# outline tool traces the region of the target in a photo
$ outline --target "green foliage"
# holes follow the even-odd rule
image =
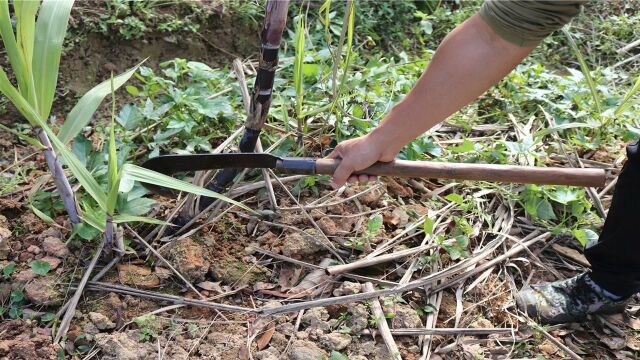
[[[328,359],[329,360],[349,360],[349,358],[345,355],[341,353],[336,351],[332,351]]]
[[[9,278],[14,271],[16,267],[16,264],[14,263],[9,263],[2,268],[2,274],[4,278]]]
[[[30,263],[30,266],[33,272],[37,275],[43,276],[49,272],[51,267],[49,263],[41,260],[35,260]]]

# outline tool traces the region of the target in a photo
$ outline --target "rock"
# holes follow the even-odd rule
[[[57,258],[49,256],[46,256],[42,258],[39,260],[46,262],[50,264],[50,268],[51,270],[55,269],[61,264],[61,260]]]
[[[249,265],[239,260],[232,258],[222,258],[212,263],[210,269],[211,273],[216,281],[220,281],[224,284],[241,286],[249,284],[254,284],[258,282],[266,280],[265,270],[262,266],[256,265]]]
[[[90,312],[89,317],[92,323],[100,330],[107,330],[114,329],[116,325],[108,318],[104,315],[100,313],[96,312]]]
[[[336,296],[340,296],[347,295],[356,294],[361,292],[361,284],[347,281],[344,281],[338,288],[333,291],[333,295]]]
[[[42,250],[37,246],[35,245],[30,245],[27,249],[28,252],[32,253],[37,255],[37,254],[41,253]]]
[[[12,285],[8,283],[0,283],[0,303],[8,303],[12,289]]]
[[[421,320],[417,313],[415,309],[408,305],[404,304],[396,304],[384,307],[385,313],[393,313],[394,315],[391,319],[392,328],[417,328],[422,327]]]
[[[45,252],[50,255],[60,258],[64,258],[69,255],[69,251],[67,246],[61,239],[56,237],[49,236],[44,238],[42,246]]]
[[[316,308],[312,308],[306,311],[303,315],[301,320],[303,324],[312,330],[319,329],[327,332],[330,328],[330,324],[326,321],[329,319],[329,315],[327,311],[324,307],[318,307]]]
[[[282,247],[282,251],[283,255],[291,257],[302,257],[311,255],[321,250],[321,246],[315,241],[311,239],[311,235],[306,236],[298,232],[294,232],[287,234],[283,241]]]
[[[172,263],[181,274],[190,281],[203,281],[207,273],[211,263],[208,260],[207,252],[204,246],[194,241],[190,238],[185,238],[176,241],[169,247],[164,252],[168,254],[167,256],[172,262]]]
[[[392,212],[387,212],[383,215],[384,223],[387,225],[399,226],[403,226],[407,224],[409,220],[409,216],[405,210],[397,206]]]
[[[377,206],[380,202],[384,193],[383,189],[379,188],[368,192],[358,197],[358,199],[362,204],[372,208]],[[355,195],[364,191],[369,187],[366,186],[354,186],[350,187],[345,192],[345,196],[351,196]]]
[[[360,304],[351,304],[347,310],[352,316],[347,320],[347,325],[351,330],[352,333],[357,333],[367,328],[368,326],[368,321],[369,313],[367,309],[364,305]]]
[[[111,360],[140,360],[157,357],[157,352],[154,346],[154,343],[143,343],[138,340],[138,335],[132,331],[127,333],[121,332],[115,332],[111,334],[106,334],[102,333],[95,335],[96,341],[96,345],[102,352],[101,358]]]
[[[385,178],[385,182],[387,186],[388,192],[393,195],[399,197],[411,197],[414,195],[413,191],[411,187],[407,185],[402,185],[392,178]]]
[[[278,354],[277,350],[276,350],[271,347],[270,348],[260,351],[255,354],[255,359],[258,360],[278,360]]]
[[[24,251],[19,254],[18,259],[21,262],[26,262],[34,258],[34,254],[31,253],[26,251]]]
[[[37,305],[48,306],[58,305],[61,303],[62,297],[55,287],[55,283],[54,279],[48,277],[44,277],[35,280],[25,286],[24,291],[27,298],[33,303]]]
[[[117,264],[118,274],[120,282],[129,285],[133,285],[137,287],[144,288],[152,288],[160,285],[160,279],[154,274],[152,274],[152,270],[148,267],[139,266],[130,264]]]
[[[36,274],[31,269],[27,269],[20,272],[14,275],[13,278],[16,282],[23,283],[25,283],[32,280],[36,277]]]
[[[329,350],[335,351],[339,351],[344,349],[350,345],[352,340],[351,336],[348,334],[337,332],[333,332],[328,334],[321,337],[321,343]]]
[[[481,317],[476,320],[469,325],[470,328],[492,328],[494,327],[492,323],[488,320],[485,318]]]
[[[305,340],[297,340],[293,342],[288,358],[291,360],[313,360],[324,359],[326,356],[326,352],[321,349],[316,345],[312,342]]]
[[[317,220],[317,224],[324,233],[329,236],[333,236],[337,234],[338,233],[338,229],[335,223],[332,219],[327,216],[324,216]]]
[[[9,240],[12,234],[11,231],[6,228],[0,226],[0,260],[6,260],[11,250],[10,244]]]
[[[84,336],[86,340],[90,342],[95,340],[95,335],[99,334],[101,332],[100,331],[93,322],[89,322],[84,325],[83,330]]]

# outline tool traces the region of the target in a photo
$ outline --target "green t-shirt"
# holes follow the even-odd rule
[[[534,46],[551,33],[559,29],[580,13],[582,5],[589,0],[552,0],[548,1],[526,0],[486,0],[480,10],[480,14],[483,18],[498,35],[507,41],[520,46]]]

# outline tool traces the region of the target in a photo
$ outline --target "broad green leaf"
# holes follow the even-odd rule
[[[70,112],[58,135],[61,141],[66,144],[74,138],[89,122],[92,116],[105,97],[111,93],[111,79],[108,79],[87,92],[78,102]],[[124,73],[119,75],[113,79],[114,85],[114,90],[116,90],[124,84],[133,75],[140,65],[140,63]]]
[[[44,323],[49,322],[55,319],[56,318],[55,314],[51,313],[45,313],[40,317],[40,321]]]
[[[304,90],[303,67],[304,54],[305,36],[304,16],[299,16],[296,28],[295,39],[295,50],[294,69],[293,78],[296,95],[296,114],[299,119],[302,112],[302,106]]]
[[[341,353],[334,350],[335,351],[332,351],[328,359],[329,360],[349,360],[349,358],[345,355]]]
[[[113,215],[112,221],[115,223],[136,222],[141,222],[162,225],[171,225],[170,223],[160,220],[149,217],[135,216],[124,214]]]
[[[566,187],[562,187],[554,191],[549,192],[548,194],[551,199],[559,203],[566,205],[575,200],[579,199],[579,192],[576,190],[572,190]]]
[[[253,212],[253,211],[245,205],[238,202],[227,197],[207,189],[171,177],[133,164],[125,164],[123,167],[123,176],[122,183],[126,184],[130,181],[137,181],[151,184],[203,196],[215,198],[233,204],[246,210]]]
[[[73,0],[44,0],[40,9],[35,31],[35,44],[32,64],[35,89],[38,102],[38,111],[41,117],[45,119],[48,118],[51,108],[55,93],[59,71],[60,58],[62,51],[62,47],[66,32],[71,9],[73,4]]]
[[[467,139],[465,139],[462,144],[459,145],[451,148],[450,150],[455,153],[462,153],[472,151],[474,150],[474,143]]]
[[[13,273],[16,267],[16,264],[14,263],[10,263],[5,266],[4,266],[2,270],[3,276],[8,277]]]
[[[383,225],[383,219],[382,215],[378,214],[376,214],[376,215],[370,218],[367,223],[366,228],[366,232],[368,236],[372,237],[378,235]]]
[[[90,225],[86,223],[79,223],[74,226],[74,233],[78,235],[81,238],[85,240],[91,240],[97,237],[102,231],[96,228],[92,225]]]
[[[131,104],[126,104],[121,110],[119,114],[116,119],[120,125],[122,125],[125,129],[130,130],[137,128],[140,123],[143,119],[143,115],[137,107]]]
[[[155,200],[148,198],[138,198],[126,201],[117,209],[119,214],[124,214],[134,216],[140,216],[149,212],[152,206],[156,204]]]
[[[48,273],[51,267],[49,263],[45,261],[39,260],[35,260],[30,263],[30,266],[33,272],[38,275],[44,275]]]
[[[16,289],[18,290],[13,290],[10,295],[10,300],[12,303],[16,303],[21,302],[25,298],[24,294],[22,290]]]
[[[462,248],[466,248],[467,247],[469,243],[469,239],[468,237],[463,235],[458,235],[460,236],[456,236],[455,239],[457,245]]]
[[[592,230],[588,229],[578,229],[571,232],[574,236],[580,243],[583,247],[587,245],[589,242],[593,241],[597,241],[599,237],[599,235]]]
[[[445,199],[456,203],[459,205],[463,205],[464,203],[464,199],[461,195],[454,193],[448,194],[450,195],[445,196]]]
[[[556,219],[556,217],[552,207],[550,203],[545,199],[542,200],[537,203],[536,214],[540,219],[545,220],[549,220]]]

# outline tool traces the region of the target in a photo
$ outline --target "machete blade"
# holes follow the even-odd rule
[[[228,168],[267,168],[274,169],[281,158],[270,154],[262,153],[227,153],[225,154],[199,154],[177,155],[163,155],[152,158],[143,163],[142,167],[167,175],[170,175],[181,172],[187,172]],[[167,196],[174,195],[170,189],[152,184],[143,183],[143,186],[155,193]]]

